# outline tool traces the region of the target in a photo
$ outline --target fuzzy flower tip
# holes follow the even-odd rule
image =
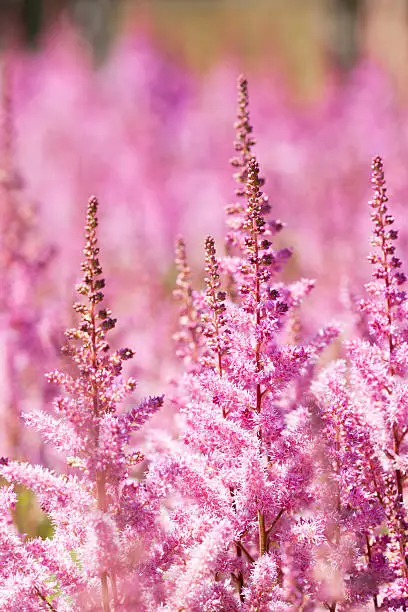
[[[371,240],[372,245],[377,249],[378,253],[369,255],[369,261],[374,265],[373,278],[384,280],[387,288],[404,284],[407,278],[405,274],[400,271],[402,262],[395,254],[396,249],[394,243],[398,236],[398,231],[392,227],[394,224],[394,218],[389,212],[387,190],[385,184],[384,168],[382,159],[379,157],[374,157],[372,164],[372,176],[371,181],[374,193],[373,198],[370,203],[372,210],[371,218],[373,223],[373,236]],[[403,296],[398,296],[394,294],[390,294],[390,303],[393,305],[400,302]]]
[[[373,227],[371,242],[374,249],[368,258],[373,266],[372,276],[375,280],[365,286],[371,298],[361,302],[362,309],[368,314],[370,328],[373,335],[379,343],[388,345],[391,360],[394,351],[404,338],[398,329],[398,324],[402,317],[402,306],[406,301],[406,292],[400,289],[406,281],[408,276],[401,270],[402,261],[396,254],[396,248],[395,243],[398,237],[398,231],[394,227],[394,217],[389,213],[387,189],[385,181],[383,161],[380,157],[374,157],[371,168],[372,172],[371,181],[373,192],[373,197],[369,204],[372,211],[371,216]]]

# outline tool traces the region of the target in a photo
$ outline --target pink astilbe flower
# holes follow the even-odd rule
[[[332,337],[329,330],[312,347],[286,342],[286,321],[291,310],[297,308],[313,285],[307,280],[289,287],[276,280],[276,275],[291,253],[288,249],[274,250],[271,239],[281,225],[267,218],[270,207],[260,188],[263,184],[256,159],[249,153],[253,143],[249,121],[246,80],[240,79],[238,137],[236,148],[243,155],[233,164],[239,168],[240,197],[246,201],[230,211],[229,256],[218,258],[213,237],[207,237],[205,244],[206,288],[201,294],[192,291],[185,264],[179,267],[179,287],[184,288],[184,304],[188,305],[190,326],[183,330],[196,329],[196,314],[200,312],[205,344],[198,346],[195,365],[182,379],[176,402],[185,418],[184,447],[170,449],[164,459],[159,443],[147,486],[164,499],[168,495],[168,521],[181,543],[172,562],[164,567],[161,580],[163,604],[171,609],[175,604],[173,585],[181,585],[190,595],[185,609],[256,610],[289,609],[294,601],[281,599],[285,560],[281,538],[291,532],[294,514],[303,510],[311,501],[309,489],[313,472],[311,454],[312,434],[307,420],[295,415],[293,397],[299,381]],[[211,572],[198,584],[188,568],[194,565],[197,553]],[[211,546],[206,544],[209,529],[211,534]],[[213,529],[222,521],[223,529]],[[190,518],[185,520],[185,507]]]
[[[323,427],[320,439],[325,441],[319,489],[317,495],[324,507],[326,548],[315,552],[324,564],[329,564],[337,557],[337,585],[334,589],[330,583],[332,578],[326,581],[323,574],[317,576],[321,596],[328,597],[331,606],[341,605],[338,600],[363,604],[371,598],[378,605],[378,586],[386,576],[386,572],[381,576],[373,567],[372,561],[376,551],[373,547],[373,534],[378,534],[386,517],[382,495],[384,487],[384,474],[378,455],[378,447],[371,437],[357,396],[347,383],[347,372],[345,362],[338,361],[326,369],[312,387],[315,396],[318,400]],[[351,533],[354,537],[351,546]]]
[[[323,475],[326,471],[326,483],[320,488],[321,500],[326,510],[326,533],[331,559],[338,558],[338,590],[320,586],[320,594],[327,596],[330,609],[371,601],[376,609],[405,609],[407,602],[408,571],[407,566],[407,524],[404,490],[406,467],[406,450],[405,437],[408,430],[405,407],[407,334],[406,329],[406,294],[400,287],[407,281],[394,245],[399,233],[393,228],[394,220],[389,212],[382,160],[377,156],[372,163],[373,198],[370,204],[372,211],[374,252],[368,257],[374,267],[373,280],[367,286],[369,297],[361,303],[361,308],[368,321],[362,338],[346,342],[346,348],[350,369],[342,362],[335,363],[322,373],[313,390],[318,401],[325,442]]]
[[[389,351],[390,368],[394,367],[392,363],[394,352],[404,339],[398,326],[398,322],[401,318],[401,312],[399,308],[406,300],[406,292],[399,288],[407,281],[406,274],[401,271],[402,262],[396,255],[395,241],[398,237],[398,231],[392,227],[394,223],[394,217],[389,213],[387,204],[388,200],[382,160],[378,157],[373,159],[372,169],[372,184],[374,192],[370,205],[372,209],[373,235],[371,242],[375,250],[369,257],[369,261],[373,264],[374,268],[373,276],[375,280],[365,286],[372,299],[362,302],[362,309],[370,315],[369,324],[377,344],[381,345],[386,344]]]
[[[388,586],[384,594],[388,606],[406,606],[408,602],[407,530],[408,526],[404,496],[406,450],[405,437],[408,430],[408,423],[401,398],[405,391],[406,364],[404,356],[407,352],[406,301],[406,292],[401,289],[407,277],[401,270],[402,263],[396,254],[395,242],[399,232],[393,228],[394,220],[388,209],[388,201],[382,159],[375,157],[372,166],[372,182],[374,193],[371,204],[374,229],[372,243],[375,249],[369,258],[374,267],[373,275],[374,281],[366,285],[370,298],[362,303],[362,308],[367,314],[371,339],[364,341],[354,341],[349,344],[350,359],[353,366],[356,386],[369,396],[375,407],[371,414],[366,403],[367,419],[372,437],[378,440],[379,446],[378,453],[384,469],[384,486],[381,492],[387,520],[388,541],[385,545],[384,554],[396,580]]]
[[[234,246],[238,246],[243,238],[239,230],[242,223],[242,219],[245,213],[245,202],[241,202],[244,197],[247,179],[248,165],[252,157],[252,149],[256,142],[252,134],[253,130],[249,117],[249,109],[248,86],[247,80],[241,75],[238,80],[238,104],[237,121],[235,125],[237,132],[236,140],[234,146],[237,156],[231,159],[230,163],[237,170],[234,176],[237,183],[235,194],[240,200],[239,202],[231,205],[226,208],[227,218],[227,223],[231,228],[226,237],[226,242],[227,252]]]
[[[0,593],[0,609],[16,612],[21,608],[21,603],[24,603],[25,609],[29,612],[36,610],[47,610],[47,597],[53,590],[53,586],[49,580],[49,574],[39,561],[26,548],[12,521],[11,512],[16,503],[16,495],[11,487],[1,487],[0,492],[0,564],[1,570]]]
[[[245,598],[244,610],[250,612],[278,612],[292,609],[291,607],[283,601],[281,590],[278,585],[278,575],[276,562],[270,554],[265,554],[254,563],[249,580],[249,586],[244,590]]]
[[[100,263],[96,232],[98,202],[93,196],[88,203],[86,232],[85,259],[82,265],[84,276],[77,288],[78,293],[85,298],[85,302],[75,304],[74,309],[81,318],[77,328],[67,330],[66,334],[70,342],[63,351],[72,358],[76,368],[71,375],[56,370],[48,376],[49,380],[61,385],[66,394],[54,402],[59,417],[52,417],[40,412],[25,416],[27,424],[39,430],[47,441],[65,453],[67,464],[77,471],[76,475],[66,474],[58,475],[40,466],[5,461],[0,473],[9,481],[21,483],[35,493],[42,509],[50,516],[54,527],[54,535],[50,541],[35,540],[22,547],[40,560],[40,565],[58,578],[56,589],[80,605],[80,609],[102,609],[107,612],[115,605],[126,605],[130,591],[127,587],[121,593],[121,584],[126,585],[135,568],[124,553],[123,545],[125,541],[135,542],[139,536],[138,528],[145,520],[143,508],[149,502],[144,491],[127,481],[131,467],[144,459],[142,454],[129,449],[131,432],[139,429],[162,405],[163,397],[152,397],[144,400],[136,407],[127,412],[119,412],[118,405],[136,387],[133,379],[125,380],[122,375],[123,362],[132,357],[134,352],[127,348],[111,352],[105,335],[115,327],[116,321],[109,310],[102,306],[104,282]],[[150,516],[148,520],[152,529],[155,520]],[[31,590],[39,599],[41,592]]]
[[[172,591],[172,595],[165,609],[170,610],[179,608],[188,610],[192,612],[209,611],[226,611],[233,612],[238,609],[238,598],[228,581],[222,579],[214,580],[214,574],[219,573],[223,566],[228,567],[228,554],[225,542],[230,541],[232,537],[230,521],[223,519],[213,525],[202,537],[200,542],[192,546],[186,564],[182,569],[174,567],[175,575],[173,579],[171,569],[166,578],[171,582],[175,581]]]

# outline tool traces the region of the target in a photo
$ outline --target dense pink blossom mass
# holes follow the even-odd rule
[[[408,471],[408,300],[403,255],[408,236],[401,203],[408,195],[406,163],[407,134],[395,128],[405,111],[379,103],[386,88],[381,74],[368,66],[360,66],[344,90],[329,91],[321,107],[307,116],[284,105],[278,90],[271,96],[265,81],[254,79],[254,122],[247,78],[239,76],[236,120],[230,108],[232,69],[222,68],[205,87],[168,65],[144,40],[122,40],[100,72],[93,73],[71,35],[62,35],[35,57],[14,51],[2,55],[0,214],[0,333],[2,345],[0,361],[0,611],[97,612],[333,612],[406,611],[408,607],[408,527],[406,482]],[[381,145],[394,196],[389,202],[383,158],[377,145]],[[84,234],[83,260],[80,264],[80,231]],[[332,149],[329,163],[324,155],[329,142]],[[218,99],[217,114],[207,112]],[[175,259],[168,251],[175,239]],[[368,207],[362,202],[372,189]]]

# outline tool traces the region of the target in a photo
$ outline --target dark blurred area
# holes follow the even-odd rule
[[[249,3],[242,0],[0,0],[1,44],[16,37],[26,45],[35,48],[40,44],[42,35],[50,25],[62,19],[68,19],[78,25],[85,38],[91,43],[97,61],[102,61],[108,52],[110,44],[120,30],[130,25],[148,29],[169,54],[182,53],[189,63],[203,70],[228,48],[234,54],[240,54],[249,62],[256,60],[261,56],[272,59],[279,55],[301,82],[305,80],[305,71],[312,79],[318,76],[323,56],[328,57],[344,69],[352,66],[358,56],[369,51],[377,53],[395,69],[395,54],[403,62],[406,55],[408,0],[293,0],[253,0]]]
[[[128,28],[148,33],[165,54],[183,61],[190,67],[202,71],[214,65],[221,56],[228,54],[238,59],[245,70],[249,64],[263,70],[266,65],[280,69],[295,85],[304,96],[313,95],[330,65],[344,71],[350,69],[360,57],[368,55],[384,66],[406,93],[405,65],[408,61],[408,0],[306,0],[142,0],[0,0],[0,38],[2,46],[15,38],[31,49],[39,48],[43,36],[50,26],[64,19],[74,23],[92,49],[96,64],[102,62],[106,57],[115,38]]]
[[[27,46],[35,48],[40,44],[42,34],[46,31],[48,27],[62,18],[71,19],[73,23],[77,24],[96,49],[104,48],[109,42],[111,36],[115,30],[115,19],[119,13],[122,4],[121,0],[0,0],[0,33],[2,44],[6,44],[11,40],[17,39]]]

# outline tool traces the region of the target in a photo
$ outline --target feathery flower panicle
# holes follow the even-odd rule
[[[328,545],[332,558],[342,556],[338,595],[326,602],[328,606],[360,604],[370,601],[376,610],[408,605],[407,530],[408,525],[404,497],[406,452],[405,437],[408,431],[407,413],[404,406],[407,344],[406,319],[406,293],[400,289],[406,280],[401,261],[396,255],[395,243],[399,232],[393,228],[394,220],[389,211],[383,164],[380,157],[374,157],[372,165],[372,179],[373,197],[370,204],[372,210],[373,234],[371,242],[375,250],[368,257],[373,266],[373,281],[366,286],[369,296],[361,302],[361,308],[367,318],[369,333],[346,343],[346,352],[349,362],[349,368],[342,362],[335,363],[323,372],[313,388],[323,423],[322,431],[325,442],[325,469],[330,475],[325,486],[320,488],[320,502],[326,510]],[[350,537],[354,544],[350,548]]]
[[[248,587],[245,591],[245,603],[244,610],[248,612],[282,612],[291,610],[291,606],[283,600],[282,591],[278,585],[279,581],[278,579],[276,561],[270,554],[265,554],[256,561],[252,569]]]
[[[389,538],[385,553],[390,568],[404,585],[398,594],[398,581],[387,587],[387,597],[392,598],[395,594],[397,601],[403,594],[404,607],[408,605],[408,581],[407,544],[408,522],[404,497],[406,449],[404,440],[408,431],[408,423],[401,396],[405,395],[406,387],[405,375],[407,370],[405,357],[407,353],[406,294],[401,288],[408,278],[401,269],[402,263],[396,254],[395,242],[399,232],[393,228],[394,220],[388,209],[388,200],[382,159],[375,156],[372,165],[372,184],[374,192],[370,205],[372,209],[373,233],[372,243],[376,250],[369,258],[374,267],[373,276],[375,280],[366,287],[371,297],[361,305],[368,316],[371,335],[371,343],[357,341],[350,343],[350,357],[364,391],[377,398],[380,413],[376,424],[370,424],[376,437],[382,440],[382,458],[386,468],[384,476],[385,484],[383,495]]]
[[[375,571],[372,562],[378,549],[374,544],[373,534],[377,534],[386,520],[383,495],[385,483],[382,464],[378,455],[377,440],[373,439],[361,407],[361,398],[349,383],[346,363],[339,360],[326,368],[312,385],[314,396],[318,403],[318,410],[323,426],[319,435],[322,453],[321,480],[316,496],[324,517],[327,561],[336,558],[341,559],[337,580],[341,594],[338,601],[357,602],[373,601],[378,605],[377,595],[384,576]],[[328,594],[331,588],[329,579],[326,586]],[[354,543],[350,547],[350,537]],[[363,582],[368,586],[362,589]]]
[[[88,201],[82,282],[77,286],[77,291],[84,300],[73,305],[79,317],[78,327],[67,330],[68,344],[64,349],[76,365],[76,373],[71,375],[58,371],[52,372],[47,378],[63,387],[65,395],[54,402],[59,417],[50,417],[40,412],[26,416],[27,424],[40,430],[48,442],[52,443],[66,454],[67,464],[78,472],[78,476],[56,475],[43,468],[7,461],[1,468],[1,474],[9,481],[21,483],[35,492],[43,509],[50,515],[55,530],[52,541],[68,554],[52,560],[48,555],[55,554],[56,546],[39,546],[45,568],[60,576],[58,588],[67,596],[81,601],[87,592],[93,600],[94,584],[99,581],[99,607],[108,612],[120,601],[124,603],[126,594],[119,591],[122,585],[136,569],[123,555],[123,542],[137,538],[138,526],[144,522],[142,506],[147,503],[146,494],[142,492],[143,502],[138,503],[139,493],[137,487],[133,491],[133,513],[129,515],[128,488],[125,482],[133,465],[143,460],[142,454],[129,450],[131,432],[137,430],[162,406],[163,397],[149,397],[127,413],[118,412],[118,404],[136,387],[133,379],[125,380],[122,375],[123,363],[133,356],[133,351],[127,348],[111,351],[106,337],[116,324],[110,310],[102,305],[105,281],[102,275],[96,231],[98,202],[94,196]],[[61,565],[50,568],[57,560]]]
[[[206,343],[211,353],[215,356],[216,364],[213,364],[218,370],[219,375],[222,376],[223,368],[223,357],[228,352],[229,342],[229,332],[225,315],[226,308],[224,303],[226,298],[226,293],[220,289],[221,285],[219,266],[217,259],[214,239],[209,235],[205,242],[205,258],[206,266],[205,270],[207,274],[205,281],[206,285],[205,298],[205,302],[208,312],[202,314],[202,320],[204,324],[203,333],[206,339]],[[211,359],[202,361],[203,364],[211,365]]]
[[[115,487],[126,475],[126,456],[122,454],[129,439],[131,421],[135,422],[140,415],[136,415],[128,420],[117,414],[117,406],[135,387],[135,382],[132,378],[125,382],[122,377],[123,362],[133,357],[133,351],[127,348],[110,353],[107,335],[116,326],[116,320],[109,309],[102,306],[105,281],[102,275],[96,236],[98,203],[95,197],[91,197],[88,204],[86,231],[85,259],[81,266],[84,274],[82,282],[77,286],[78,294],[87,299],[85,303],[79,302],[74,304],[74,310],[79,314],[80,322],[77,328],[67,330],[66,335],[70,342],[63,349],[77,365],[78,377],[72,377],[60,372],[53,372],[48,376],[49,380],[62,385],[67,392],[73,393],[72,399],[62,398],[56,402],[57,409],[72,425],[81,441],[79,456],[90,479],[96,482],[103,481],[98,492],[98,504],[106,511],[107,503],[103,490],[108,482]],[[107,426],[110,431],[111,444],[118,444],[117,457],[110,455],[115,451],[105,445],[104,450],[100,449],[100,437],[107,434]],[[157,410],[160,404],[159,400],[148,405],[152,413]],[[109,474],[105,473],[106,459],[110,465]]]
[[[218,258],[214,239],[209,236],[205,242],[205,290],[194,299],[199,303],[205,344],[197,368],[182,378],[178,403],[185,418],[184,447],[170,450],[165,459],[158,453],[153,466],[154,484],[149,485],[163,492],[176,491],[169,518],[182,543],[177,558],[164,571],[168,579],[163,581],[164,602],[175,604],[173,589],[182,587],[190,595],[185,609],[272,610],[290,609],[293,601],[281,599],[284,558],[281,553],[280,540],[293,526],[292,514],[310,504],[309,489],[313,468],[310,459],[311,434],[308,424],[299,419],[289,426],[293,388],[317,355],[319,348],[285,343],[282,332],[287,316],[310,290],[311,284],[303,280],[300,286],[288,287],[276,281],[276,275],[290,255],[289,249],[274,252],[271,238],[280,225],[268,220],[269,204],[261,189],[264,183],[251,149],[254,142],[249,122],[246,80],[242,79],[240,85],[238,136],[235,147],[239,155],[234,164],[239,170],[237,196],[245,198],[244,204],[229,210],[227,248],[234,247],[234,257]],[[212,567],[200,586],[186,568],[195,567],[197,553],[204,567]],[[213,601],[213,592],[219,592],[220,609]],[[211,528],[221,520],[225,526],[222,530]],[[208,547],[206,535],[209,528],[213,544]],[[185,522],[186,507],[191,521]]]
[[[0,491],[0,609],[6,610],[17,610],[16,602],[20,601],[27,610],[46,610],[47,596],[53,593],[55,585],[40,560],[30,553],[13,523],[12,514],[17,501],[17,497],[12,487],[3,486]]]

